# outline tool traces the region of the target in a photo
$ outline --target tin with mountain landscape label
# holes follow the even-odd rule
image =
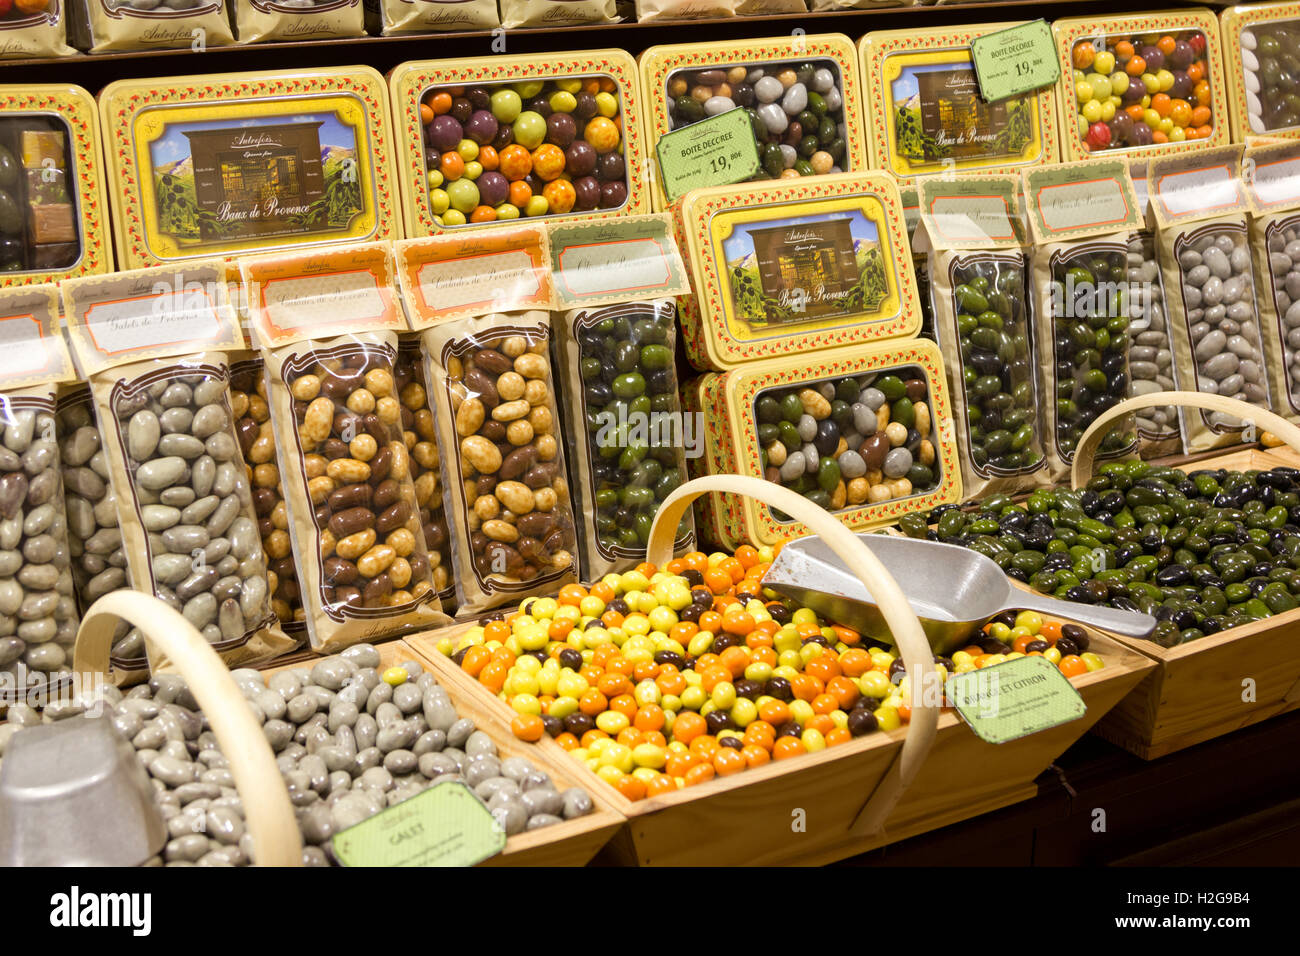
[[[98,97],[110,168],[121,189],[113,193],[118,260],[131,268],[217,255],[228,260],[239,254],[324,247],[359,241],[392,239],[399,235],[396,192],[390,166],[387,93],[381,77],[368,67],[354,67],[311,71],[181,77],[164,80],[123,80],[109,85]]]
[[[914,336],[921,325],[917,289],[901,198],[892,176],[880,172],[849,174],[806,182],[797,179],[694,190],[681,202],[687,249],[693,263],[703,365],[724,370],[748,361],[889,338]]]
[[[1051,88],[1022,94],[990,103],[983,100],[973,65],[970,47],[974,39],[1007,28],[1012,24],[984,24],[943,29],[880,31],[864,35],[858,47],[868,112],[868,146],[873,166],[885,169],[904,180],[923,175],[979,170],[991,172],[1056,161],[1059,153],[1056,104]]]

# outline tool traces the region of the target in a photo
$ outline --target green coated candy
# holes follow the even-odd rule
[[[817,485],[826,492],[833,492],[839,484],[841,477],[840,467],[836,460],[828,455],[820,458],[817,471]]]
[[[615,377],[611,387],[616,396],[626,399],[631,399],[643,394],[646,386],[645,378],[639,372],[629,372]]]
[[[891,421],[899,423],[910,430],[915,425],[915,417],[914,404],[910,399],[903,397],[892,403],[890,413]]]
[[[958,303],[963,311],[969,312],[977,315],[988,310],[988,299],[969,284],[957,286],[955,292]]]
[[[900,377],[893,375],[885,375],[876,380],[875,387],[882,393],[888,401],[893,402],[904,397],[906,393],[906,388]]]

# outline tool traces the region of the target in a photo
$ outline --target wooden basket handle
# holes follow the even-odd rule
[[[1132,397],[1120,402],[1099,416],[1083,434],[1076,449],[1072,467],[1071,484],[1076,489],[1083,487],[1092,476],[1093,461],[1098,446],[1117,420],[1140,409],[1175,405],[1225,413],[1254,423],[1270,431],[1296,451],[1300,452],[1300,428],[1273,412],[1238,400],[1215,394],[1187,391],[1167,391]]]
[[[182,615],[150,594],[121,589],[96,600],[83,617],[75,642],[74,668],[81,680],[108,673],[111,645],[119,618],[134,626],[177,667],[205,716],[227,760],[244,808],[246,824],[252,836],[258,866],[300,866],[303,844],[292,806],[269,743],[225,665],[213,648]]]
[[[690,480],[668,495],[658,510],[647,543],[647,561],[661,568],[672,559],[676,530],[685,512],[699,496],[712,492],[743,495],[761,501],[803,523],[811,533],[816,533],[866,586],[877,603],[902,655],[912,690],[911,717],[900,754],[875,790],[871,793],[849,828],[855,837],[880,833],[888,816],[919,771],[935,739],[939,713],[919,676],[933,671],[933,654],[919,621],[896,581],[858,536],[830,513],[801,495],[773,482],[751,476],[715,475]]]

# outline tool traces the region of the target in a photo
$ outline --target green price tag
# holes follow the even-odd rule
[[[1021,658],[949,678],[944,692],[959,714],[977,736],[989,743],[1000,744],[1078,719],[1086,713],[1086,705],[1078,692],[1056,666],[1045,658],[1036,656]]]
[[[472,866],[502,851],[506,842],[506,834],[482,802],[461,781],[446,781],[333,836],[333,848],[337,858],[344,866],[365,867],[422,866]]]
[[[665,192],[670,203],[691,189],[741,182],[757,174],[760,168],[760,160],[748,112],[742,108],[736,108],[662,136],[657,143],[659,166]]]
[[[1051,31],[1045,20],[1041,19],[975,38],[971,45],[972,58],[982,98],[989,103],[1029,92],[1056,83],[1060,75],[1060,67]]]

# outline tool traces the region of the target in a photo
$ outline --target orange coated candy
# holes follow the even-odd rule
[[[772,756],[774,760],[779,761],[806,753],[806,748],[800,739],[796,737],[786,736],[778,739],[775,743]]]
[[[571,182],[565,179],[557,179],[548,183],[543,189],[543,196],[547,201],[550,213],[561,214],[571,212],[576,202],[576,191]]]
[[[511,721],[511,729],[515,736],[522,740],[533,742],[540,740],[545,731],[544,724],[540,716],[529,714],[516,714]]]

